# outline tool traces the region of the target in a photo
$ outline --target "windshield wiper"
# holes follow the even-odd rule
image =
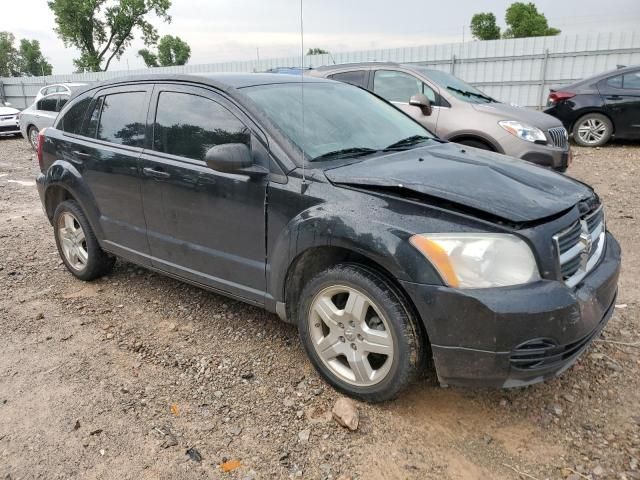
[[[404,147],[411,147],[423,142],[427,140],[431,140],[431,137],[420,135],[413,135],[415,136],[408,137],[392,144],[388,146],[383,150],[387,151],[390,150],[401,149]]]
[[[311,161],[317,161],[324,160],[337,159],[347,157],[356,157],[375,153],[379,150],[363,147],[352,147],[333,151],[320,155],[311,159]]]
[[[449,86],[447,86],[447,89],[461,94],[467,96],[473,96],[487,100],[489,102],[496,102],[494,99],[488,96],[478,93],[464,90]]]

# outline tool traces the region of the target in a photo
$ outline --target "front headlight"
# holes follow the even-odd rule
[[[529,283],[540,279],[538,267],[532,252],[526,243],[514,235],[500,234],[454,233],[450,234],[428,234],[414,235],[410,240],[411,244],[423,254],[434,266],[448,286],[456,288],[484,288],[516,285]]]
[[[547,139],[543,131],[538,128],[518,122],[518,121],[505,120],[498,123],[503,129],[517,137],[530,142],[534,142],[541,141],[546,143]]]

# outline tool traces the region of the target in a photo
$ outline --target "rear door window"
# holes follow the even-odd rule
[[[162,91],[159,96],[154,127],[153,149],[160,152],[184,157],[196,160],[204,160],[206,152],[213,146],[231,143],[243,143],[250,146],[250,131],[238,118],[222,105],[210,99],[193,94],[178,92]]]
[[[146,111],[145,107],[146,92],[141,91],[110,94],[102,97],[99,107],[99,120],[97,121],[96,138],[108,142],[142,148],[144,140]],[[94,109],[91,120],[96,121],[96,110]]]
[[[52,95],[42,99],[38,101],[36,109],[43,111],[55,112],[56,110],[57,102],[59,97],[57,95]]]
[[[628,73],[623,76],[623,89],[629,89],[640,90],[640,71],[636,72]]]
[[[615,88],[622,88],[623,76],[619,75],[614,77],[609,78],[606,82],[608,86]]]
[[[343,72],[330,75],[327,77],[333,80],[339,81],[361,87],[366,87],[366,70],[354,70],[356,71]]]

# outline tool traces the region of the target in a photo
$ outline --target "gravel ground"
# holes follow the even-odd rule
[[[38,163],[25,140],[0,137],[0,409],[0,479],[183,479],[190,478],[454,479],[501,478],[640,479],[640,332],[638,328],[640,248],[640,194],[636,185],[640,146],[616,145],[596,150],[578,149],[569,174],[594,185],[607,206],[609,228],[620,241],[625,252],[620,294],[613,319],[585,356],[562,377],[544,384],[510,391],[439,388],[430,371],[396,401],[380,405],[358,404],[361,426],[352,433],[331,419],[331,409],[339,395],[319,379],[306,359],[293,327],[260,310],[198,289],[120,261],[112,275],[92,283],[77,282],[63,267],[56,252],[51,227],[43,215],[33,181]],[[226,473],[224,469],[235,459],[241,466]]]

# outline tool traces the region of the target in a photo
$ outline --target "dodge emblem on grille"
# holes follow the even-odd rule
[[[580,236],[580,242],[583,248],[580,255],[581,259],[581,265],[582,269],[586,270],[587,264],[592,252],[593,245],[593,241],[591,235],[588,231],[583,231]]]

